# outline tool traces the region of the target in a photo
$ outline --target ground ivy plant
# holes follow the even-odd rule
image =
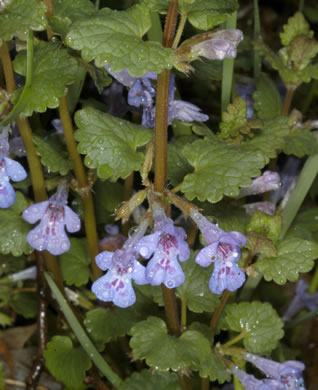
[[[0,327],[0,352],[5,359],[0,366],[0,390],[11,384],[34,390],[38,384],[50,388],[43,374],[45,370],[56,384],[71,390],[86,389],[170,389],[300,390],[317,387],[312,354],[305,354],[316,343],[307,332],[314,324],[318,309],[318,275],[317,180],[318,165],[317,118],[311,109],[318,94],[318,42],[304,1],[286,16],[275,40],[263,30],[258,1],[209,0],[0,0]],[[16,348],[31,362],[28,373],[20,374],[13,351],[19,332],[25,335]],[[26,331],[33,324],[33,337]]]

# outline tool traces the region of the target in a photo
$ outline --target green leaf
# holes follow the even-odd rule
[[[23,103],[23,109],[22,113],[27,116],[32,115],[33,111],[40,112],[45,112],[47,108],[56,108],[59,104],[58,98],[64,96],[66,86],[74,82],[76,78],[76,74],[78,70],[78,66],[76,61],[73,57],[69,55],[66,49],[61,48],[61,44],[50,42],[48,43],[41,41],[35,50],[34,57],[32,83],[25,92]],[[20,53],[14,61],[14,68],[16,72],[24,76],[26,75],[26,53]],[[22,89],[20,87],[14,94],[13,99],[16,100]]]
[[[169,1],[171,0],[140,0],[139,3],[144,5],[150,10],[156,12],[162,13],[166,13],[169,5]]]
[[[21,215],[23,210],[27,207],[27,203],[24,197],[21,192],[16,192],[16,202],[10,207],[6,209],[0,209],[0,218],[1,222],[0,227],[0,253],[5,254],[11,253],[15,256],[21,256],[23,253],[28,254],[32,252],[33,250],[27,242],[26,240],[26,236],[31,228],[30,224],[24,221]]]
[[[260,175],[260,170],[265,164],[263,156],[258,152],[244,150],[236,146],[206,139],[196,141],[190,145],[186,145],[183,150],[183,154],[191,165],[195,168],[194,172],[185,176],[181,189],[190,201],[196,197],[201,201],[207,200],[213,203],[218,202],[225,195],[234,197],[238,195],[240,186],[249,186],[252,182],[251,178]]]
[[[13,321],[13,318],[10,317],[4,313],[0,312],[0,326],[5,327],[11,325]],[[1,385],[0,388],[1,390]]]
[[[292,131],[289,135],[285,137],[285,144],[283,150],[284,153],[290,155],[294,155],[300,158],[304,157],[306,155],[310,155],[318,153],[318,144],[317,139],[310,130],[304,129],[297,129],[297,128],[292,130]]]
[[[94,341],[100,346],[111,341],[128,334],[132,327],[135,324],[150,314],[156,313],[157,310],[151,301],[143,296],[136,289],[137,300],[134,305],[128,308],[124,309],[116,307],[107,309],[105,308],[98,308],[88,311],[84,323],[88,332]]]
[[[250,251],[253,256],[253,258],[256,254],[260,254],[264,256],[269,257],[276,256],[277,254],[276,248],[271,240],[266,237],[263,235],[254,232],[250,232],[246,234],[246,235],[248,239],[246,246]]]
[[[283,221],[281,216],[279,215],[272,216],[258,210],[256,210],[246,228],[246,232],[255,232],[265,236],[272,241],[276,243],[280,235],[282,228]]]
[[[38,311],[38,307],[39,301],[38,296],[35,292],[31,292],[25,291],[27,292],[19,292],[13,295],[10,300],[9,303],[12,308],[19,314],[28,319],[29,318],[35,318],[37,315]]]
[[[52,375],[59,381],[63,382],[69,389],[76,390],[85,389],[85,385],[83,383],[86,371],[91,367],[91,362],[85,351],[80,347],[74,347],[71,339],[66,336],[54,336],[47,345],[43,355],[44,355],[46,365]]]
[[[144,158],[144,153],[137,151],[137,148],[146,144],[153,138],[153,131],[147,130],[143,127],[98,111],[90,106],[76,112],[75,117],[75,121],[79,129],[75,132],[76,138],[79,142],[78,149],[80,153],[86,154],[85,161],[85,165],[90,168],[97,168],[97,174],[102,178],[110,178],[115,182],[119,177],[126,178],[132,171],[140,169]]]
[[[181,265],[186,277],[184,283],[176,289],[177,296],[181,299],[186,301],[188,309],[196,313],[209,312],[214,312],[220,301],[219,296],[212,293],[209,288],[209,280],[211,276],[213,266],[208,268],[204,268],[195,263],[195,257],[196,253],[193,252],[189,260],[181,264]]]
[[[108,9],[101,10],[97,15],[75,23],[72,25],[71,29],[66,38],[66,42],[71,48],[82,51],[82,56],[85,61],[89,62],[95,60],[96,66],[101,67],[108,63],[110,64],[112,71],[116,72],[127,69],[132,76],[141,77],[148,71],[159,73],[166,68],[171,68],[173,64],[174,51],[163,47],[161,43],[152,41],[145,41],[141,38],[151,28],[151,20],[150,11],[143,5],[136,5],[124,11],[112,11]]]
[[[263,303],[256,301],[252,302],[244,302],[237,304],[226,305],[224,322],[221,326],[225,329],[231,330],[239,333],[244,332],[243,344],[248,351],[257,354],[264,354],[269,353],[276,348],[278,341],[284,336],[283,327],[283,322],[269,303]]]
[[[59,34],[64,38],[65,37],[72,22],[79,20],[85,19],[87,17],[92,15],[96,12],[94,4],[88,0],[53,0],[52,3],[54,16],[51,17],[49,21],[51,28],[52,26],[53,31]]]
[[[226,20],[228,16],[237,10],[238,4],[236,0],[195,0],[197,1],[190,2],[180,1],[180,13],[188,15],[188,19],[191,24],[198,29],[203,30],[208,30],[218,25]]]
[[[32,139],[36,146],[36,150],[37,154],[41,157],[41,163],[50,171],[54,173],[58,172],[63,176],[67,174],[73,167],[73,163],[68,157],[68,153],[65,147],[62,143],[59,137],[55,136],[51,136],[45,139],[36,135],[32,135]]]
[[[253,94],[254,107],[256,111],[259,118],[266,120],[272,119],[280,115],[282,107],[281,98],[275,84],[270,77],[266,74],[262,73],[256,83],[256,88]]]
[[[222,384],[227,381],[231,381],[231,376],[227,370],[226,367],[224,360],[218,355],[211,350],[209,355],[207,359],[206,360],[202,362],[200,369],[200,376],[203,377],[209,377],[210,381],[216,381],[216,380],[221,384]]]
[[[15,35],[26,41],[29,29],[37,31],[41,31],[47,29],[47,20],[45,14],[47,7],[41,0],[13,0],[0,14],[0,45],[2,44],[2,40],[10,41]]]
[[[318,207],[312,207],[306,211],[299,213],[295,219],[291,228],[288,233],[288,237],[293,236],[297,236],[301,238],[312,240],[314,241],[315,237],[317,243],[318,231],[318,226],[317,222],[318,218]]]
[[[90,260],[88,252],[87,241],[86,239],[70,238],[71,246],[69,251],[60,255],[60,263],[61,271],[63,278],[67,285],[74,285],[78,287],[87,283],[89,279],[90,275]]]
[[[177,374],[173,373],[162,373],[154,372],[145,369],[139,372],[135,372],[129,377],[125,381],[123,386],[123,390],[159,390],[180,390],[180,386]]]
[[[94,194],[95,209],[99,211],[96,214],[97,223],[110,223],[114,221],[113,212],[120,204],[123,200],[123,185],[118,182],[102,181],[98,180],[93,188]]]
[[[304,35],[308,37],[312,37],[314,32],[310,30],[310,26],[306,20],[301,12],[296,12],[294,16],[289,18],[287,24],[283,26],[283,31],[280,35],[282,45],[287,46],[289,45],[294,38],[300,35]]]
[[[315,40],[302,35],[303,36],[297,36],[290,44],[286,51],[288,55],[289,63],[291,63],[293,69],[296,71],[305,69],[310,63],[313,58],[317,55],[318,51],[318,41]]]
[[[168,144],[167,161],[167,176],[172,185],[177,185],[182,182],[184,176],[192,171],[191,167],[184,156],[183,157],[182,151],[183,147],[189,143],[194,141],[196,137],[190,136],[181,136],[183,137],[178,137],[176,141]]]
[[[297,281],[299,277],[299,273],[309,272],[314,267],[314,260],[318,258],[318,245],[314,242],[293,237],[286,239],[279,243],[277,249],[277,257],[273,257],[263,258],[256,263],[257,269],[263,274],[266,281],[270,281],[272,280],[278,284],[285,284],[287,280],[293,282]]]
[[[210,346],[209,342],[203,335],[196,331],[186,331],[178,338],[168,335],[167,327],[165,323],[162,319],[155,317],[148,317],[148,319],[140,322],[133,327],[130,332],[132,336],[130,343],[134,357],[141,359],[145,359],[147,364],[152,367],[156,367],[158,371],[167,371],[171,369],[174,371],[184,371],[190,367],[193,369],[198,370],[203,359],[207,358],[210,352]]]
[[[246,104],[243,98],[239,97],[235,97],[232,104],[228,104],[226,112],[222,112],[222,121],[220,124],[220,128],[221,132],[218,134],[221,140],[225,140],[230,143],[233,143],[239,145],[243,139],[243,135],[249,133],[250,129],[247,124],[246,113]]]
[[[285,137],[289,134],[290,130],[288,123],[288,118],[284,116],[281,116],[274,119],[266,121],[263,128],[258,130],[255,130],[253,138],[242,143],[243,149],[253,151],[260,151],[264,157],[267,164],[271,158],[275,158],[280,150],[284,147],[285,143]]]

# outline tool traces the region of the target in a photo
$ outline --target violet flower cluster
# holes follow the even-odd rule
[[[123,246],[122,249],[118,249],[114,252],[105,251],[99,254],[96,258],[97,265],[103,270],[107,270],[107,273],[93,284],[92,289],[97,298],[103,301],[111,301],[116,305],[123,308],[131,305],[135,302],[136,298],[132,285],[132,279],[138,284],[150,284],[156,286],[163,283],[167,288],[175,288],[182,284],[185,280],[185,276],[178,260],[185,261],[190,257],[190,250],[186,241],[186,234],[183,228],[174,227],[172,220],[166,216],[163,209],[159,206],[153,205],[154,233],[149,235],[144,236],[148,225],[147,221],[141,222],[135,234],[128,239]],[[146,267],[145,267],[138,262],[139,254],[146,259],[151,258]]]
[[[70,242],[65,232],[65,227],[71,233],[79,231],[80,227],[80,219],[77,214],[73,212],[71,208],[67,206],[67,191],[65,185],[60,185],[56,193],[47,200],[33,205],[24,210],[23,215],[24,219],[31,224],[35,223],[39,220],[41,220],[39,224],[27,234],[27,240],[31,247],[39,251],[47,250],[49,252],[54,255],[59,255],[70,250]]]
[[[214,268],[209,283],[209,287],[212,292],[216,294],[220,294],[224,292],[224,290],[234,291],[241,287],[246,279],[244,271],[237,264],[241,256],[240,247],[246,245],[247,239],[242,233],[234,231],[230,232],[225,232],[216,225],[210,222],[201,214],[197,211],[193,211],[190,215],[200,230],[207,245],[206,247],[200,250],[195,259],[196,262],[203,267],[207,267],[214,263]]]
[[[246,353],[244,359],[251,363],[267,376],[267,378],[261,380],[257,379],[252,375],[248,374],[236,367],[232,368],[232,373],[236,376],[245,388],[247,390],[305,390],[304,383],[302,376],[302,372],[305,368],[305,365],[299,361],[285,361],[284,363],[280,363],[254,355],[255,354]]]
[[[107,71],[119,82],[129,88],[128,97],[128,104],[137,108],[142,107],[143,111],[142,116],[142,126],[149,128],[153,128],[155,125],[155,103],[156,91],[152,84],[152,81],[157,79],[157,75],[151,72],[147,72],[144,77],[136,78],[130,75],[127,70],[119,72],[112,72],[110,67],[106,66]],[[207,121],[209,117],[201,112],[199,108],[191,103],[181,100],[175,100],[174,97],[175,93],[174,80],[174,76],[171,74],[169,92],[168,117],[168,124],[171,124],[174,119],[178,119],[188,122],[196,121],[201,122]]]
[[[4,128],[0,136],[0,208],[7,208],[14,204],[16,197],[15,191],[10,183],[10,179],[15,182],[18,182],[23,180],[27,177],[27,173],[21,164],[14,160],[8,157],[9,153],[8,128]]]

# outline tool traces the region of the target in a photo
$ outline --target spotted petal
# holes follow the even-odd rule
[[[146,268],[141,264],[137,261],[135,259],[134,263],[134,267],[132,273],[132,278],[135,282],[136,284],[141,285],[147,284],[148,282],[145,274]]]
[[[22,165],[18,162],[7,157],[4,158],[4,159],[6,171],[7,174],[13,181],[18,182],[24,180],[27,176],[27,174],[25,170]]]
[[[10,184],[8,176],[4,175],[3,175],[1,176],[0,177],[0,208],[6,208],[10,207],[14,203],[16,199],[16,195],[14,190],[11,184]]]
[[[140,239],[135,248],[138,253],[143,257],[147,259],[149,258],[156,249],[157,247],[161,232],[159,231],[158,231],[154,233],[146,236],[145,236],[141,239]]]
[[[226,289],[230,291],[234,291],[241,287],[245,280],[245,275],[244,273],[235,262],[215,262],[215,264],[213,272],[209,282],[209,287],[213,294],[221,294]]]
[[[176,258],[166,259],[159,255],[155,255],[149,262],[146,268],[146,278],[150,284],[155,285],[159,285],[163,283],[169,288],[173,288],[177,287],[183,283],[185,278],[183,271]]]

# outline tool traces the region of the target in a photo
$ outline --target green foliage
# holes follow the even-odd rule
[[[284,147],[285,143],[285,137],[289,134],[290,130],[288,123],[288,118],[284,116],[281,116],[274,119],[266,121],[263,128],[258,130],[255,130],[253,138],[242,143],[242,147],[247,150],[257,151],[261,152],[267,164],[271,158],[275,158],[280,150]]]
[[[277,255],[276,247],[275,246],[271,240],[264,236],[264,235],[253,232],[250,232],[246,235],[248,239],[246,246],[250,251],[252,255],[260,254],[267,257],[273,257]]]
[[[190,310],[197,313],[208,312],[214,312],[220,302],[219,297],[211,292],[208,286],[212,271],[213,266],[207,269],[200,266],[195,262],[195,257],[196,253],[192,253],[192,255],[188,261],[181,263],[182,268],[185,274],[185,282],[176,289],[177,296],[183,300],[185,300],[189,309]]]
[[[95,209],[99,211],[96,214],[97,223],[109,223],[114,221],[113,212],[120,204],[123,200],[123,185],[118,182],[102,181],[98,180],[93,188],[94,194]]]
[[[78,66],[76,60],[70,55],[66,49],[61,48],[61,44],[51,42],[47,43],[42,41],[35,49],[34,56],[32,82],[24,93],[22,113],[27,116],[32,115],[33,111],[40,112],[44,112],[49,108],[56,108],[59,104],[58,98],[64,96],[66,86],[74,82],[76,78],[76,74],[78,70]],[[14,68],[17,73],[26,76],[26,53],[20,53],[14,61]],[[23,88],[19,88],[15,92],[13,96],[14,101],[16,101]]]
[[[250,352],[260,354],[270,353],[277,346],[278,342],[284,335],[283,329],[283,322],[269,303],[263,303],[256,301],[252,302],[244,302],[237,304],[230,304],[225,307],[225,314],[224,321],[222,324],[222,328],[241,333],[242,331],[244,334],[243,343],[246,349]]]
[[[145,5],[148,9],[152,11],[156,11],[160,13],[166,13],[169,4],[169,0],[139,0],[139,3]]]
[[[168,144],[167,161],[167,176],[172,185],[177,185],[182,182],[185,175],[191,172],[191,167],[182,153],[182,150],[184,146],[194,141],[196,137],[188,136],[183,136],[178,138],[175,142]]]
[[[271,78],[266,74],[262,73],[256,83],[256,88],[253,94],[254,107],[256,111],[259,118],[266,120],[272,119],[278,116],[281,112],[282,107],[280,94]]]
[[[149,370],[145,369],[139,372],[135,372],[129,377],[125,381],[123,386],[123,390],[159,390],[180,390],[180,386],[177,374],[173,373],[162,373],[156,372],[154,373]]]
[[[60,261],[60,265],[62,276],[67,285],[74,285],[78,287],[87,283],[89,279],[90,275],[90,260],[88,252],[87,241],[85,238],[80,239],[74,238],[70,238],[71,246],[70,250],[63,254],[59,256]]]
[[[310,155],[318,153],[318,144],[317,139],[310,130],[306,129],[302,129],[294,128],[288,136],[285,137],[285,144],[283,150],[284,153],[290,155],[294,155],[301,158],[307,155]]]
[[[75,134],[76,138],[79,142],[78,148],[79,152],[86,155],[84,162],[87,167],[92,168],[97,168],[97,174],[103,179],[110,178],[113,182],[120,177],[125,179],[132,171],[140,169],[144,158],[144,153],[137,151],[137,148],[146,144],[153,138],[153,131],[147,130],[143,127],[101,112],[91,107],[88,107],[76,112],[75,117],[75,121],[79,129]]]
[[[292,226],[287,235],[287,237],[298,237],[318,242],[318,226],[317,222],[318,218],[318,207],[313,207],[297,215]]]
[[[258,152],[245,150],[236,146],[216,141],[206,139],[196,141],[190,145],[186,145],[183,150],[183,154],[191,165],[195,168],[194,172],[185,176],[181,189],[189,200],[197,198],[201,201],[207,200],[213,203],[220,201],[224,195],[233,197],[238,195],[240,186],[244,187],[250,185],[252,181],[251,178],[260,175],[260,170],[265,164],[263,156]]]
[[[0,218],[1,222],[0,227],[0,253],[5,254],[11,253],[15,256],[21,256],[23,253],[28,254],[32,252],[33,250],[29,245],[26,240],[26,236],[30,229],[30,225],[24,221],[21,215],[23,211],[26,207],[27,203],[24,197],[21,192],[16,192],[16,202],[10,207],[6,209],[0,209]]]
[[[308,23],[301,12],[296,12],[294,16],[289,18],[287,24],[283,26],[283,31],[280,35],[282,45],[287,46],[292,42],[295,37],[302,35],[304,35],[308,37],[313,37],[313,31],[310,30],[310,27]]]
[[[47,29],[47,20],[45,14],[47,7],[41,0],[13,0],[0,14],[0,45],[2,44],[2,40],[12,40],[13,36],[17,36],[26,41],[29,29],[37,31],[41,31]]]
[[[278,215],[271,216],[258,210],[256,210],[246,228],[247,232],[254,232],[263,235],[275,243],[276,243],[280,235],[282,228],[282,217]]]
[[[243,98],[239,97],[235,97],[232,104],[229,104],[226,112],[222,112],[222,121],[220,124],[220,128],[221,132],[218,134],[221,139],[229,143],[232,143],[236,145],[240,145],[243,139],[243,136],[249,134],[250,128],[247,123],[246,114],[246,104]]]
[[[151,20],[150,11],[143,5],[136,5],[124,11],[112,11],[109,9],[102,9],[99,13],[94,16],[73,24],[70,31],[67,35],[66,42],[71,48],[82,51],[82,56],[85,61],[89,62],[94,59],[97,66],[101,67],[108,63],[115,72],[127,69],[131,75],[138,77],[142,76],[148,71],[158,73],[167,68],[171,68],[173,64],[173,51],[162,46],[159,42],[149,41],[143,41],[142,37],[151,28]]]
[[[190,23],[198,29],[203,30],[209,30],[223,22],[227,19],[227,17],[237,10],[238,4],[236,0],[206,0],[186,1],[182,0],[179,1],[181,14],[186,14]]]
[[[314,267],[314,260],[318,258],[318,245],[314,242],[295,237],[293,238],[288,238],[279,243],[277,249],[277,257],[269,257],[260,259],[256,264],[257,269],[263,274],[266,281],[270,281],[272,280],[278,284],[285,284],[287,280],[293,282],[297,281],[299,277],[299,273],[309,272]]]
[[[41,162],[49,171],[54,173],[58,172],[63,176],[67,174],[73,167],[73,162],[68,158],[68,153],[65,148],[58,136],[52,136],[45,139],[39,136],[33,135],[32,139],[36,146],[36,150],[37,154],[41,157]]]
[[[133,325],[134,325],[146,316],[157,312],[150,300],[144,297],[136,290],[137,299],[136,303],[132,306],[124,309],[117,307],[107,309],[103,308],[98,308],[91,310],[86,313],[86,317],[84,323],[89,334],[96,344],[102,348],[104,344],[126,335],[129,333]]]
[[[167,327],[165,323],[162,319],[155,317],[148,317],[148,319],[140,322],[133,327],[130,332],[132,336],[130,344],[134,358],[145,359],[147,364],[151,367],[155,367],[160,371],[167,371],[171,369],[175,371],[184,371],[189,367],[197,370],[201,365],[203,359],[208,358],[210,351],[210,345],[208,340],[199,332],[190,330],[186,331],[178,338],[168,335]]]
[[[25,292],[21,291],[23,292],[18,292],[12,296],[11,297],[9,303],[12,308],[19,314],[28,319],[29,318],[36,318],[38,311],[38,306],[39,302],[38,295],[34,292],[29,292],[27,291]]]
[[[71,24],[75,21],[84,19],[92,15],[96,12],[94,5],[91,1],[87,0],[53,0],[52,3],[53,11],[54,15],[50,18],[49,23],[55,33],[57,33],[65,37]]]
[[[10,317],[4,313],[0,312],[0,325],[1,327],[5,327],[11,325],[13,321],[13,318]],[[1,385],[1,380],[0,379],[0,383]],[[1,390],[1,386],[0,385],[0,388]]]
[[[85,351],[80,347],[74,347],[71,339],[66,336],[54,336],[48,344],[44,353],[45,361],[47,367],[51,374],[58,380],[62,382],[71,390],[76,390],[85,389],[85,385],[83,383],[86,371],[92,366],[89,358]]]

